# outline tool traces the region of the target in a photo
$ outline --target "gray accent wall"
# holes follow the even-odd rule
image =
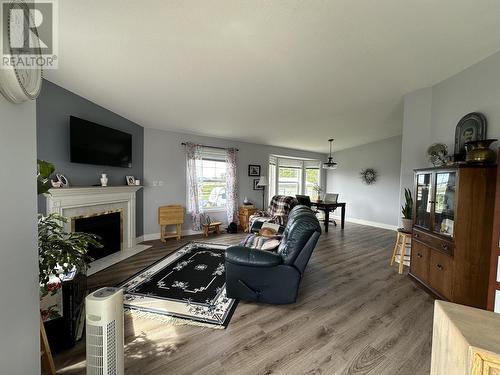
[[[137,124],[71,92],[45,79],[41,94],[37,100],[36,111],[37,135],[37,157],[55,164],[57,172],[65,175],[73,186],[88,186],[100,183],[99,179],[102,173],[107,173],[110,185],[125,185],[125,176],[132,175],[143,181],[144,159],[144,128]],[[123,168],[73,163],[70,162],[69,119],[71,115],[78,117],[112,128],[132,134],[133,143],[132,168]],[[143,234],[143,190],[138,190],[137,197],[136,232],[138,237]],[[40,212],[45,212],[45,199],[39,199],[39,208]]]
[[[351,220],[374,225],[393,227],[398,224],[400,176],[401,154],[401,136],[396,136],[379,141],[348,149],[342,150],[334,153],[334,160],[339,163],[338,169],[327,172],[327,192],[334,193],[339,193],[339,201],[347,202],[346,217]],[[362,182],[360,172],[366,168],[374,168],[378,174],[378,181],[370,186]],[[336,216],[341,214],[337,211]]]
[[[39,335],[39,308],[38,267],[36,213],[36,175],[35,102],[31,101],[18,105],[8,102],[0,94],[0,158],[2,162],[0,169],[4,180],[0,197],[0,206],[2,210],[0,221],[0,252],[1,256],[0,267],[0,296],[1,300],[0,315],[0,373],[31,375],[40,374]]]
[[[404,101],[403,139],[401,173],[401,188],[413,186],[413,168],[429,167],[426,154],[428,147],[434,143],[443,143],[447,145],[450,154],[454,154],[454,138],[456,125],[465,114],[472,112],[481,112],[486,116],[488,123],[486,137],[500,139],[500,51],[457,74],[431,87],[415,91],[406,95]],[[498,151],[499,142],[495,142],[491,148]]]
[[[186,167],[185,150],[181,143],[186,141],[213,146],[238,148],[237,160],[239,189],[239,197],[241,203],[246,195],[258,208],[262,208],[262,192],[253,190],[253,177],[248,177],[248,164],[261,164],[261,174],[267,176],[269,156],[270,154],[324,160],[326,155],[319,153],[302,151],[276,147],[233,141],[216,138],[192,135],[153,129],[145,129],[145,163],[144,176],[145,180],[144,225],[145,236],[159,234],[159,227],[157,221],[157,211],[159,206],[169,204],[180,204],[185,207],[187,202],[186,191]],[[228,223],[225,212],[208,213],[212,218]],[[190,218],[187,214],[183,230],[191,230]],[[154,181],[163,181],[163,186],[153,186]],[[325,184],[325,175],[323,174],[321,183]],[[266,191],[266,208],[267,206],[267,189]]]

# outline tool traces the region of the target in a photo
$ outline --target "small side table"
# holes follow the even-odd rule
[[[221,222],[213,222],[209,224],[203,224],[203,232],[206,238],[210,234],[208,233],[213,232],[217,234],[220,234],[220,225],[223,223]]]
[[[239,208],[239,220],[241,229],[245,232],[248,232],[249,228],[249,217],[259,210],[253,206],[253,205],[248,207],[243,206]]]
[[[395,246],[392,255],[390,265],[392,266],[396,260],[397,255],[399,255],[399,268],[398,273],[402,275],[405,259],[406,258],[409,263],[410,257],[410,253],[407,254],[407,249],[410,248],[411,250],[411,245],[412,233],[404,230],[400,227],[397,232],[397,238]]]

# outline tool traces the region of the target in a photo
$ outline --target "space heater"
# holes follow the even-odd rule
[[[87,375],[124,375],[124,323],[123,300],[123,290],[119,288],[104,287],[92,293],[86,297],[86,361]]]

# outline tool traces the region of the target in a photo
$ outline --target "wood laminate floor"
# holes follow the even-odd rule
[[[405,275],[398,275],[396,266],[390,267],[389,262],[396,235],[393,231],[347,223],[344,231],[332,226],[329,233],[323,233],[309,263],[300,287],[298,301],[291,305],[274,306],[240,302],[226,331],[190,326],[174,326],[147,319],[127,318],[125,324],[125,358],[126,374],[367,374],[375,375],[386,374],[412,375],[429,373],[432,329],[433,299],[417,287]],[[192,236],[179,241],[169,240],[166,245],[158,241],[149,242],[152,248],[96,274],[89,278],[89,288],[116,284],[189,241],[202,239]],[[57,371],[62,374],[85,374],[85,345],[83,340],[74,348],[55,356]],[[230,235],[224,234],[207,239],[215,243],[237,243],[244,234]]]

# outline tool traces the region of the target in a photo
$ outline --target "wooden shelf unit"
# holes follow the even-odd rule
[[[496,166],[476,166],[462,165],[455,167],[421,169],[415,170],[414,205],[414,226],[410,267],[410,276],[438,298],[457,303],[484,309],[487,305],[488,283],[490,268],[490,259],[496,172]],[[452,182],[452,186],[447,186],[444,194],[451,202],[448,207],[443,202],[443,187],[437,185],[437,180],[441,182],[448,173]],[[448,234],[443,234],[443,225],[452,227]],[[435,193],[440,188],[440,202]],[[424,209],[419,211],[419,207]]]

